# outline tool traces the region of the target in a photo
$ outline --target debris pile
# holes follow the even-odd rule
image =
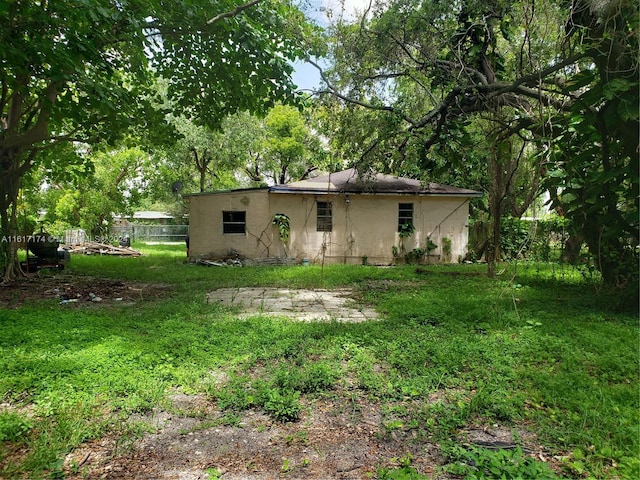
[[[198,265],[211,266],[223,267],[228,266],[243,266],[243,262],[238,259],[229,259],[225,260],[223,259],[217,260],[197,259],[194,263]]]
[[[220,267],[235,266],[244,266],[246,260],[243,256],[233,249],[230,249],[226,255],[219,257],[211,258],[213,257],[207,257],[209,258],[201,257],[191,261],[197,265],[212,266]]]
[[[239,256],[234,258],[225,257],[211,258],[198,258],[189,260],[194,264],[198,265],[220,267],[226,267],[233,266],[237,267],[246,266],[283,266],[281,265],[291,266],[300,264],[299,260],[294,257],[278,257],[256,258],[251,259],[240,257]]]
[[[97,242],[85,242],[80,245],[75,245],[68,249],[69,252],[73,254],[100,255],[134,256],[142,256],[142,253],[129,247],[119,246],[115,246],[108,244]]]
[[[52,275],[22,277],[0,288],[0,310],[16,308],[29,303],[42,301],[55,300],[62,305],[74,306],[101,305],[113,305],[130,306],[143,302],[166,298],[172,294],[172,289],[170,285],[158,283],[147,283],[129,282],[118,280],[74,274],[57,273]]]

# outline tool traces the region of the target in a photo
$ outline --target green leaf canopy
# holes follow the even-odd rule
[[[68,0],[35,2],[18,0],[0,3],[0,163],[0,213],[3,231],[10,233],[11,211],[15,206],[21,179],[41,160],[41,152],[63,142],[82,142],[86,144],[115,141],[134,128],[158,141],[164,136],[162,128],[167,110],[185,114],[217,129],[226,115],[241,110],[262,113],[277,101],[294,99],[296,86],[291,81],[292,61],[302,56],[305,37],[312,31],[301,12],[287,0],[253,0],[248,2],[227,0]],[[168,82],[168,103],[154,98],[156,80],[162,77]],[[0,265],[8,261],[0,257]]]

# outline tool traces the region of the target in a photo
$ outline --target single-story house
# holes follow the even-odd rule
[[[236,254],[248,259],[268,259],[285,258],[314,263],[358,263],[388,264],[410,252],[431,245],[430,258],[445,262],[456,262],[467,253],[469,199],[483,195],[476,191],[381,174],[362,176],[353,168],[344,171],[283,185],[253,189],[242,189],[189,195],[189,258],[194,261],[205,258],[218,258]]]

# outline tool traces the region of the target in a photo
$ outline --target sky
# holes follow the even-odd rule
[[[292,76],[294,82],[298,87],[298,89],[309,93],[311,91],[317,89],[320,82],[320,76],[318,71],[315,67],[308,63],[300,61],[294,63],[294,67],[295,69]]]
[[[328,18],[324,12],[327,10],[340,11],[343,3],[339,0],[302,0],[303,5],[301,7],[310,19],[324,26],[328,24]],[[320,75],[317,69],[312,65],[306,62],[299,61],[294,64],[293,82],[298,86],[300,90],[307,91],[317,89],[320,82]],[[370,0],[344,0],[344,10],[346,16],[351,16],[355,11],[362,10],[368,6]]]

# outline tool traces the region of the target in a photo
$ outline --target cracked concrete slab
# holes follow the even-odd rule
[[[300,321],[319,321],[362,322],[377,319],[378,315],[374,309],[367,305],[359,303],[352,295],[352,291],[347,289],[331,290],[290,289],[282,288],[255,288],[244,287],[240,288],[224,288],[213,291],[207,294],[207,303],[214,303],[232,307],[238,307],[243,311],[242,316],[264,315],[269,316],[281,316]]]

